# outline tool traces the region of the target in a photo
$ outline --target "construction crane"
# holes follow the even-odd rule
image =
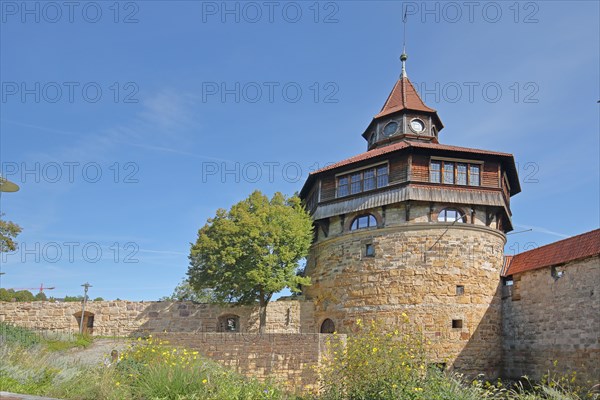
[[[56,288],[54,287],[44,287],[43,283],[42,283],[39,288],[14,288],[13,290],[17,291],[18,290],[37,290],[40,292],[38,293],[43,293],[45,289],[46,290],[53,290]]]

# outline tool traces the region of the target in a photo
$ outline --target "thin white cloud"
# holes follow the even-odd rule
[[[535,232],[543,233],[555,236],[562,238],[567,238],[573,235],[564,234],[564,233],[557,232],[541,227],[529,225],[515,224],[515,227],[526,229],[531,229]]]

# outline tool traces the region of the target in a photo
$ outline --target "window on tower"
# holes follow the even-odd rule
[[[466,223],[466,216],[459,210],[450,208],[446,208],[441,211],[438,215],[438,222],[452,222]]]
[[[480,177],[481,165],[479,164],[466,163],[437,160],[431,160],[429,170],[429,183],[439,183],[455,185],[470,186],[480,186]]]
[[[368,191],[387,186],[388,184],[388,165],[380,166],[359,171],[338,177],[337,182],[337,186],[336,197],[342,197],[363,192]]]
[[[352,222],[350,226],[350,231],[355,230],[373,227],[377,227],[377,222],[375,217],[371,214],[365,214],[367,215],[362,215],[355,218]]]
[[[430,165],[430,182],[433,183],[440,183],[441,181],[441,163],[438,161],[432,161]]]

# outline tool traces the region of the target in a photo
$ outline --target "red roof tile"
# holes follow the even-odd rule
[[[310,175],[314,175],[358,162],[376,157],[381,155],[386,154],[402,149],[410,147],[419,148],[434,149],[456,151],[479,154],[492,155],[507,157],[512,157],[511,154],[478,149],[446,145],[428,142],[404,141],[399,141],[399,142],[374,149],[354,156],[322,168],[311,173]]]
[[[437,111],[425,105],[408,78],[404,77],[397,81],[381,110],[374,118],[378,118],[405,109],[429,112],[435,112]]]
[[[516,255],[506,262],[510,263],[503,276],[511,275],[527,271],[564,263],[593,256],[600,254],[600,229],[595,230],[556,242],[525,252]]]

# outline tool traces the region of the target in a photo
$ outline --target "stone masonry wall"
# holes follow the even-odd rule
[[[307,274],[312,277],[313,284],[305,289],[306,299],[315,301],[315,317],[318,328],[326,318],[334,321],[336,332],[351,333],[357,319],[374,319],[390,327],[420,330],[429,342],[431,362],[445,363],[451,368],[471,376],[483,373],[488,378],[495,378],[501,373],[501,299],[499,274],[503,261],[504,234],[491,228],[468,224],[412,223],[396,226],[364,229],[330,236],[312,246],[307,265]],[[375,252],[373,258],[365,255],[366,244],[373,244]],[[407,325],[402,314],[406,314],[410,321]]]
[[[87,302],[86,311],[94,314],[93,335],[126,336],[134,334],[154,332],[216,332],[219,316],[233,314],[240,317],[240,332],[257,332],[259,323],[257,307],[233,307],[187,302],[143,302],[121,301]],[[75,314],[81,312],[81,303],[45,302],[0,302],[0,321],[34,329],[61,332],[78,332],[78,325]],[[313,305],[307,301],[272,301],[267,308],[267,332],[289,333],[315,332],[314,324]]]
[[[198,334],[180,333],[155,334],[156,338],[168,341],[170,345],[197,350],[202,354],[211,358],[241,373],[261,379],[268,377],[274,378],[281,381],[292,389],[297,388],[316,388],[317,376],[315,369],[320,363],[321,355],[326,349],[326,338],[331,335],[309,334],[261,334],[204,333]],[[343,334],[339,339],[344,340]]]
[[[514,283],[511,293],[503,299],[503,376],[511,378],[518,378],[525,375],[537,380],[549,371],[565,374],[575,370],[582,383],[590,385],[600,383],[600,257],[596,256],[585,260],[575,261],[557,268],[565,273],[559,278],[555,278],[550,267],[525,272],[514,276]]]

